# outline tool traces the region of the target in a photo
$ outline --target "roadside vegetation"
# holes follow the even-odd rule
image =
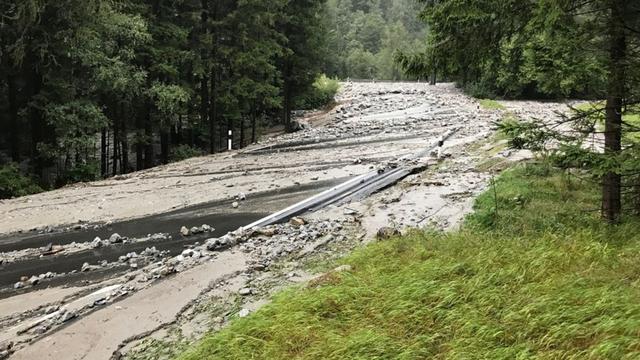
[[[321,74],[315,81],[310,89],[302,95],[300,96],[296,105],[297,109],[306,110],[318,109],[329,106],[335,102],[335,98],[340,88],[340,81],[334,78],[330,78],[324,74]]]
[[[480,98],[479,103],[481,107],[487,110],[505,110],[506,108],[501,104],[497,101],[490,99],[481,99]]]
[[[247,318],[235,320],[227,329],[209,336],[179,358],[183,360],[210,359],[402,359],[432,358],[515,359],[632,359],[640,357],[640,263],[636,260],[640,249],[640,221],[629,220],[615,226],[604,225],[597,216],[598,191],[596,184],[545,165],[526,164],[507,171],[496,180],[495,186],[477,199],[474,213],[469,216],[460,230],[449,234],[427,231],[416,231],[408,235],[370,245],[343,260],[353,270],[346,272],[330,272],[302,288],[291,289],[277,295],[271,304]]]
[[[43,191],[35,182],[34,180],[24,175],[20,172],[15,164],[9,164],[4,166],[0,166],[0,199],[10,198],[24,196],[37,193]]]

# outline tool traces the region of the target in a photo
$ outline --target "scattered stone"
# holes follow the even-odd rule
[[[378,230],[378,231],[376,235],[376,238],[380,240],[386,240],[399,235],[401,234],[400,231],[394,228],[388,227],[383,227]]]
[[[180,230],[181,235],[186,237],[190,235],[190,232],[188,228],[184,226],[182,226]]]
[[[91,247],[95,249],[100,248],[103,246],[103,243],[100,237],[96,237],[91,243]]]
[[[242,318],[247,317],[250,313],[251,312],[247,309],[243,308],[238,314],[239,317]]]
[[[110,236],[109,241],[111,244],[122,243],[123,239],[118,233],[115,233]]]
[[[239,295],[244,296],[248,296],[252,294],[252,289],[250,288],[243,288],[239,290]]]
[[[303,219],[299,217],[292,217],[289,222],[291,225],[298,226],[302,226],[306,224],[306,221]]]
[[[37,276],[32,276],[28,281],[28,282],[31,286],[35,286],[36,285],[40,282],[40,278],[36,277]]]
[[[197,227],[193,227],[189,230],[190,234],[194,235],[204,232],[200,229],[202,228]]]
[[[81,268],[81,272],[87,272],[97,270],[101,268],[98,266],[88,264],[90,263],[85,262],[82,266]]]
[[[19,289],[20,289],[24,287],[24,283],[22,282],[16,282],[14,285],[14,289],[18,290]]]
[[[59,320],[60,323],[64,323],[69,321],[77,317],[77,314],[73,311],[64,311],[62,314],[62,315]]]
[[[351,272],[352,270],[352,266],[350,265],[343,265],[334,269],[334,272],[341,273],[347,272]]]
[[[271,227],[267,228],[259,228],[255,230],[256,234],[268,237],[271,237],[277,234],[277,232],[275,228]]]
[[[359,215],[359,212],[356,210],[348,208],[345,208],[343,214],[347,216],[354,216]]]
[[[233,202],[232,205],[233,208],[236,209],[239,207],[239,203],[237,202]]]

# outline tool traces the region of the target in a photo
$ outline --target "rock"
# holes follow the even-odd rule
[[[257,234],[268,237],[271,237],[277,234],[277,230],[275,228],[271,227],[269,228],[260,228],[256,230],[255,230]]]
[[[40,282],[40,278],[36,277],[37,276],[32,276],[28,281],[28,282],[31,286],[35,286],[36,285]]]
[[[123,239],[118,233],[115,233],[110,236],[109,241],[111,244],[122,243]]]
[[[207,250],[212,251],[213,251],[217,250],[220,246],[219,239],[215,238],[210,238],[212,239],[208,239],[205,243]]]
[[[182,226],[180,230],[181,235],[186,237],[190,235],[190,232],[188,228],[184,226]]]
[[[232,205],[233,208],[236,209],[239,207],[239,203],[237,202],[233,202]]]
[[[345,208],[343,212],[344,215],[349,216],[355,216],[359,214],[360,213],[356,210],[348,208]]]
[[[250,313],[251,312],[247,309],[243,308],[243,309],[239,311],[238,316],[241,318],[247,317]]]
[[[334,272],[341,273],[345,272],[349,272],[352,271],[352,266],[350,265],[343,265],[334,269]]]
[[[246,195],[244,193],[240,193],[236,196],[237,200],[241,201],[245,201],[246,199]]]
[[[24,283],[22,282],[16,282],[14,285],[14,289],[20,289],[24,287]]]
[[[250,288],[243,288],[239,290],[239,295],[244,296],[248,296],[252,294],[252,289]]]
[[[69,321],[77,317],[77,314],[73,311],[64,311],[64,312],[60,318],[59,321],[60,323],[64,323]]]
[[[193,256],[195,253],[195,251],[191,249],[185,249],[181,254],[182,256],[186,258],[187,257],[193,257]]]
[[[100,268],[99,266],[90,265],[90,264],[86,262],[82,265],[81,270],[81,272],[86,272],[96,270]]]
[[[188,231],[193,235],[198,234],[204,232],[200,229],[202,228],[197,227],[193,227]]]
[[[376,238],[380,240],[386,240],[399,235],[401,234],[400,231],[394,228],[386,227],[384,227],[379,229],[377,233]]]
[[[209,226],[211,225],[203,224],[201,227],[201,231],[204,232],[212,232],[214,231],[213,227]]]
[[[91,243],[91,247],[95,249],[99,248],[103,246],[103,243],[100,237],[96,237]]]
[[[289,222],[291,225],[298,226],[302,226],[306,224],[306,221],[303,219],[299,217],[292,217]]]

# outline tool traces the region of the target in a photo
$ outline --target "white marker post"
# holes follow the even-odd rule
[[[228,151],[231,151],[232,149],[232,141],[233,139],[232,130],[229,130],[228,133]]]

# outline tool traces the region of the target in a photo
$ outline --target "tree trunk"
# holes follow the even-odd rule
[[[129,171],[129,151],[128,136],[125,118],[124,105],[125,104],[121,104],[120,107],[121,134],[121,152],[122,156],[121,169],[121,174],[127,174]]]
[[[240,142],[239,149],[240,149],[244,148],[245,142],[245,121],[244,117],[241,117],[240,124]]]
[[[291,99],[291,93],[289,84],[286,81],[284,85],[283,114],[283,120],[286,132],[293,132],[293,128],[291,120],[291,106],[292,108]]]
[[[209,96],[210,96],[209,107],[209,127],[210,153],[212,154],[216,152],[215,141],[215,126],[217,119],[217,103],[216,99],[217,89],[217,83],[216,74],[213,66],[210,74],[211,90]]]
[[[34,172],[44,184],[43,173],[45,163],[44,154],[40,153],[39,147],[44,141],[44,135],[47,129],[45,129],[46,125],[43,118],[42,112],[38,108],[31,106],[29,112],[32,136],[31,153],[31,158],[34,159]],[[41,75],[35,69],[32,74],[31,85],[33,86],[31,94],[31,99],[34,99],[41,91],[43,80]]]
[[[609,61],[609,73],[606,110],[605,137],[605,155],[614,157],[618,156],[621,150],[622,110],[623,101],[625,94],[625,62],[627,47],[623,18],[626,0],[611,0],[611,8],[612,12],[609,25],[610,38]],[[621,175],[617,172],[612,170],[604,175],[603,182],[602,205],[602,215],[605,220],[611,223],[619,221],[622,209],[621,198]]]
[[[255,105],[252,109],[252,127],[251,140],[252,144],[257,142],[257,119]]]
[[[144,118],[141,111],[136,117],[136,140],[135,144],[136,156],[136,169],[139,171],[144,169],[144,135],[143,130]],[[146,105],[144,108],[146,112]]]
[[[107,175],[108,167],[108,159],[107,136],[107,129],[105,126],[102,130],[101,137],[101,174],[102,178],[106,178],[108,174]]]
[[[119,153],[118,149],[119,145],[119,119],[118,121],[117,116],[116,114],[116,119],[113,119],[113,157],[112,170],[114,176],[118,173],[118,165]]]
[[[10,154],[13,161],[18,163],[20,160],[20,135],[18,121],[17,89],[15,83],[15,76],[9,75],[7,80],[8,88],[9,112],[9,133],[8,139],[10,143]]]
[[[161,147],[161,160],[163,164],[168,164],[169,162],[170,141],[169,134],[166,130],[167,129],[162,129],[160,133]]]
[[[149,168],[153,167],[155,162],[154,155],[153,127],[151,113],[151,104],[147,101],[146,107],[145,120],[144,130],[145,138],[144,153],[145,151],[145,158],[144,160],[145,168]]]

